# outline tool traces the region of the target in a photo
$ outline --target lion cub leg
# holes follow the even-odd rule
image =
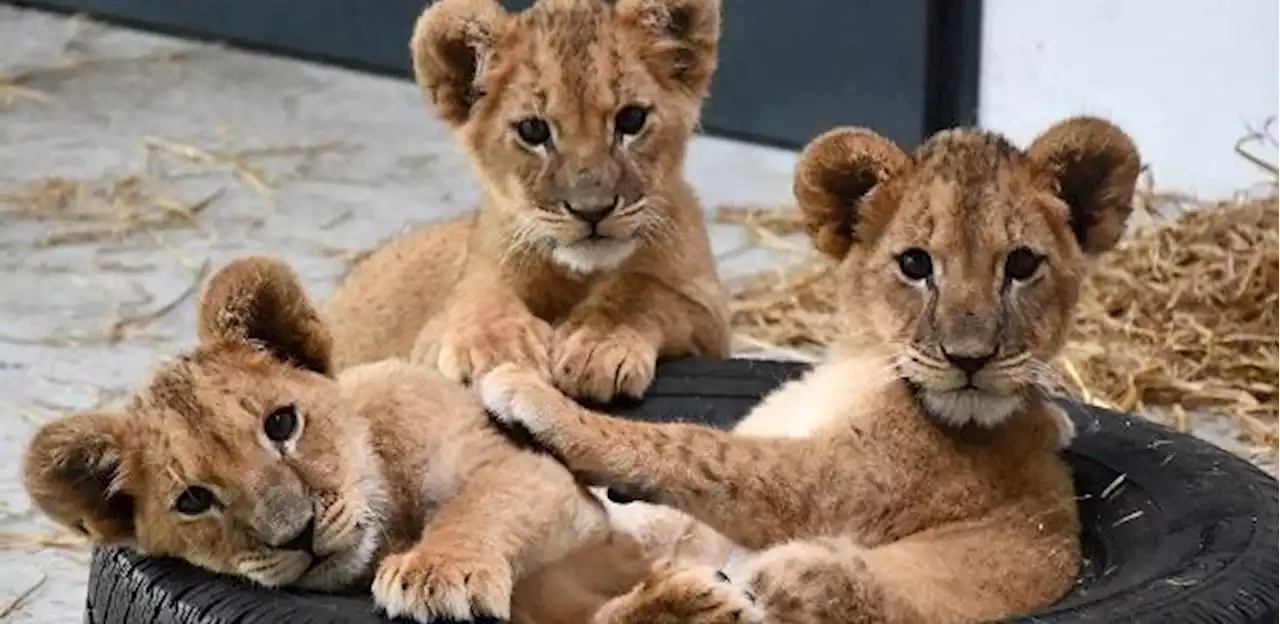
[[[456,494],[441,505],[424,531],[422,539],[410,550],[387,557],[379,567],[372,589],[376,602],[391,616],[407,615],[424,622],[446,619],[467,621],[478,618],[510,619],[512,590],[517,581],[578,549],[603,540],[607,535],[607,516],[600,502],[575,483],[571,475],[550,458],[510,448],[507,455],[479,465]]]
[[[484,403],[498,423],[529,433],[535,443],[564,463],[581,481],[610,488],[611,495],[668,506],[689,514],[736,543],[751,549],[764,548],[812,527],[815,531],[821,511],[804,502],[818,498],[824,485],[810,476],[830,473],[830,447],[807,439],[738,437],[713,428],[689,424],[660,424],[629,421],[596,413],[579,406],[534,373],[504,365],[482,379],[479,387]],[[841,465],[856,475],[859,456],[854,448],[841,449]]]
[[[804,624],[896,622],[924,622],[910,611],[892,603],[863,558],[865,551],[849,540],[838,538],[822,538],[789,542],[757,553],[728,574],[707,567],[666,563],[655,567],[651,576],[628,593],[606,604],[596,615],[595,624],[638,624],[654,622],[690,622],[698,624],[758,623],[763,624]]]
[[[764,614],[754,603],[754,598],[748,591],[731,583],[723,573],[711,567],[670,560],[657,562],[648,576],[627,593],[613,599],[599,609],[592,620],[592,624],[749,624],[765,622]]]
[[[995,621],[1011,614],[1039,609],[1061,596],[1072,582],[1071,569],[1077,560],[1070,536],[1043,534],[999,512],[985,521],[951,526],[866,549],[847,537],[828,537],[788,542],[755,554],[729,576],[750,593],[766,624],[885,623],[902,624]]]
[[[755,605],[764,615],[764,621],[770,624],[823,624],[829,622],[851,623],[910,622],[922,621],[893,605],[870,569],[864,556],[867,551],[846,538],[820,538],[788,542],[756,554],[734,573],[734,581],[745,586],[755,598]]]

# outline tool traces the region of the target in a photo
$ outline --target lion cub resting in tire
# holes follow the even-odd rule
[[[720,0],[544,0],[521,13],[509,14],[494,0],[440,0],[423,11],[411,43],[415,72],[425,96],[465,148],[485,192],[477,215],[428,227],[393,240],[361,263],[337,290],[322,311],[333,327],[338,368],[399,355],[435,368],[454,381],[468,382],[508,360],[543,371],[564,391],[575,397],[607,401],[618,395],[640,397],[652,381],[656,358],[684,356],[724,357],[729,349],[727,302],[714,268],[701,207],[681,172],[686,148],[715,66],[720,19]]]
[[[1068,467],[1059,456],[1060,422],[1036,383],[1064,342],[1088,259],[1114,246],[1129,215],[1140,160],[1129,137],[1105,121],[1079,117],[1052,126],[1023,153],[995,134],[962,129],[938,134],[910,155],[868,130],[837,128],[808,145],[798,164],[795,191],[816,247],[838,261],[839,316],[846,324],[847,340],[803,379],[785,385],[759,405],[731,434],[694,424],[648,424],[614,419],[580,408],[528,371],[502,366],[480,381],[480,393],[502,422],[525,429],[587,482],[683,511],[728,539],[736,549],[721,560],[693,562],[722,568],[727,576],[668,567],[606,607],[597,622],[721,622],[757,620],[773,623],[986,621],[1048,605],[1070,588],[1079,563],[1078,518]]]
[[[390,614],[431,618],[511,617],[513,585],[550,562],[605,538],[608,520],[599,502],[576,485],[568,471],[549,458],[519,449],[492,426],[473,393],[423,368],[394,360],[354,367],[335,377],[330,361],[330,338],[288,266],[261,257],[236,260],[213,276],[199,304],[199,345],[160,367],[123,411],[75,413],[42,427],[30,443],[24,461],[24,484],[35,503],[49,516],[103,544],[128,543],[150,554],[176,556],[214,571],[245,577],[262,585],[331,590],[370,580],[376,602]]]

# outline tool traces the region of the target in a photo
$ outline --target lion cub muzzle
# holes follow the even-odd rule
[[[315,551],[314,547],[315,543],[315,530],[316,526],[314,516],[312,516],[305,524],[302,529],[298,530],[295,534],[286,541],[276,546],[282,550],[288,550],[305,552],[314,555]]]
[[[598,228],[599,224],[613,212],[621,200],[619,196],[614,196],[606,203],[597,201],[593,198],[575,204],[568,201],[564,202],[564,207],[567,212],[590,228],[589,238],[601,238]]]
[[[255,502],[248,521],[260,541],[272,548],[280,550],[293,550],[314,553],[316,521],[312,503],[301,480],[289,470],[278,467],[267,472],[259,482],[254,498]]]
[[[626,239],[633,233],[630,228],[609,227],[608,221],[625,220],[626,214],[619,214],[624,206],[632,206],[643,198],[643,190],[635,175],[616,156],[598,155],[593,158],[570,158],[556,154],[551,156],[550,167],[556,172],[544,192],[551,196],[564,211],[583,225],[582,237]]]
[[[937,324],[939,329],[938,333],[937,352],[952,371],[953,383],[962,388],[971,388],[979,386],[981,373],[1000,358],[999,329],[995,318],[999,311],[988,314],[968,312],[941,318]]]

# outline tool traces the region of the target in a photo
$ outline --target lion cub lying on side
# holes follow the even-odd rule
[[[713,263],[700,203],[682,173],[685,152],[714,69],[720,28],[720,0],[542,0],[520,13],[507,13],[496,0],[438,0],[421,13],[411,43],[415,73],[424,95],[467,153],[485,193],[476,215],[430,226],[395,239],[364,260],[339,287],[322,311],[333,327],[338,368],[398,356],[435,368],[452,380],[468,383],[502,362],[513,361],[540,370],[571,396],[606,401],[618,396],[640,397],[652,381],[657,357],[724,357],[729,349],[727,303]]]
[[[477,399],[467,390],[420,367],[393,360],[354,367],[335,376],[330,361],[330,338],[290,268],[274,260],[256,256],[231,262],[211,279],[199,307],[199,345],[160,367],[122,411],[74,413],[42,427],[30,443],[24,461],[24,484],[37,506],[56,521],[80,531],[100,544],[129,543],[150,554],[177,556],[213,571],[242,576],[264,585],[330,590],[368,581],[379,561],[372,587],[376,602],[390,614],[430,618],[510,617],[513,584],[572,551],[604,540],[608,521],[600,503],[578,486],[564,468],[547,457],[519,450],[489,423]]]
[[[695,424],[649,424],[615,419],[580,408],[534,374],[504,365],[479,383],[486,404],[506,423],[524,428],[586,481],[685,512],[733,542],[726,558],[693,562],[725,569],[722,580],[698,567],[662,569],[600,613],[598,622],[727,622],[758,619],[771,623],[987,621],[1048,605],[1070,588],[1080,559],[1077,510],[1068,468],[1058,454],[1061,423],[1036,384],[1067,335],[1087,260],[1115,245],[1129,215],[1140,159],[1129,137],[1102,119],[1076,118],[1054,125],[1022,152],[996,134],[967,130],[941,132],[909,155],[869,130],[837,128],[809,144],[798,163],[795,191],[816,247],[838,261],[839,314],[848,337],[824,364],[765,399],[731,434]]]

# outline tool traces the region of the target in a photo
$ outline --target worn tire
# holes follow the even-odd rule
[[[1079,496],[1086,558],[1076,585],[1068,596],[1042,612],[1009,619],[1024,622],[1277,622],[1277,481],[1253,466],[1213,445],[1135,417],[1064,401],[1078,429],[1078,437],[1064,454],[1073,467]],[[314,622],[372,623],[388,621],[375,614],[368,595],[337,596],[262,589],[236,579],[210,574],[178,561],[144,557],[126,549],[106,548],[95,551],[89,583],[86,621],[98,624],[157,622],[235,622],[239,623]],[[661,366],[658,378],[643,404],[610,410],[623,415],[650,420],[693,420],[721,427],[731,426],[768,391],[803,372],[803,365],[746,360],[669,362]]]

